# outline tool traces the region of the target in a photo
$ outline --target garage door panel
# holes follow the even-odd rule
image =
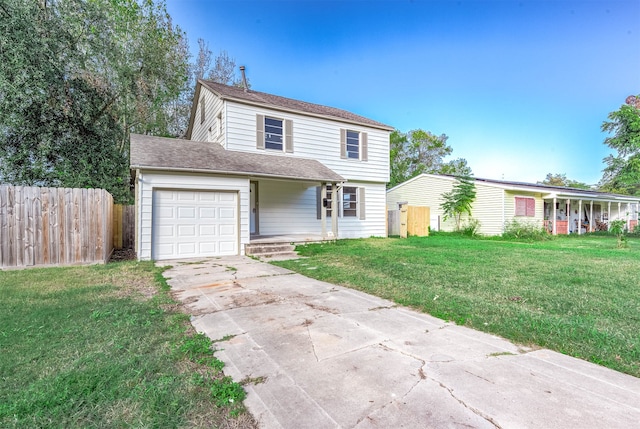
[[[196,236],[196,225],[179,225],[177,229],[178,229],[178,237],[183,238],[192,238]]]
[[[216,232],[217,228],[213,225],[199,225],[199,230],[198,232],[200,236],[205,237],[215,237],[217,236]]]
[[[234,219],[236,215],[236,210],[233,208],[220,208],[219,211],[219,218],[222,220],[227,220]]]
[[[182,206],[177,208],[177,218],[180,219],[195,219],[196,217],[196,207],[192,206],[193,207],[186,207]]]
[[[153,259],[167,259],[189,257],[228,255],[238,255],[238,221],[237,193],[208,191],[155,190],[153,200]]]
[[[220,225],[219,230],[219,236],[229,238],[227,237],[235,236],[236,232],[236,229],[230,225]]]
[[[192,191],[174,191],[174,192],[177,196],[177,200],[180,201],[192,201],[192,202],[196,201],[196,192]]]
[[[200,219],[216,219],[216,209],[212,207],[199,207],[198,210],[198,214]]]

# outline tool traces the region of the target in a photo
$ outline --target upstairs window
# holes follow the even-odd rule
[[[283,120],[267,117],[266,116],[264,120],[265,144],[265,148],[270,149],[282,151],[283,149]]]
[[[340,129],[340,152],[341,158],[356,160],[367,161],[368,134],[364,132],[352,131],[354,130]]]
[[[200,110],[201,116],[200,114],[201,123],[202,125],[205,121],[206,116],[205,113],[205,98],[203,97],[200,102]]]
[[[293,153],[293,124],[291,119],[281,119],[258,114],[256,117],[256,149],[267,149],[287,152],[288,153]]]
[[[535,199],[528,197],[515,197],[515,216],[519,216],[534,217],[535,215]]]
[[[347,158],[354,159],[359,159],[360,149],[359,151],[360,143],[360,133],[353,131],[347,130],[346,135],[346,154]]]

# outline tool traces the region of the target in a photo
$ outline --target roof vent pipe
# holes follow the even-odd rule
[[[238,68],[240,69],[242,76],[242,82],[244,89],[245,92],[249,91],[248,90],[248,88],[245,71],[245,65],[244,67],[243,65]]]

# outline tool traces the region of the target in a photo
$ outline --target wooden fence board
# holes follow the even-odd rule
[[[125,206],[117,204],[113,206],[113,245],[115,249],[133,249],[135,244],[135,206],[131,205]]]
[[[110,194],[104,190],[90,189],[46,188],[1,185],[0,190],[0,268],[46,265],[62,265],[101,262],[106,262],[112,253],[112,212],[113,200]]]
[[[392,210],[387,211],[388,236],[399,236],[405,239],[408,235],[417,236],[428,236],[430,223],[430,208],[428,207],[403,205],[400,209]]]

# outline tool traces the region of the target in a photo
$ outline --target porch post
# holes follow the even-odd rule
[[[570,235],[569,234],[571,227],[570,228],[571,217],[570,208],[571,210],[570,203],[570,199],[567,199],[566,202],[565,214],[566,220],[566,235]]]
[[[621,202],[618,202],[618,213],[617,218],[620,219],[621,217]]]
[[[326,238],[327,234],[327,230],[326,219],[327,209],[325,203],[327,195],[326,188],[326,182],[322,182],[321,185],[320,199],[321,217],[321,224],[322,238]]]
[[[630,226],[630,215],[629,217],[630,211],[630,203],[627,202],[627,208],[625,216],[626,216],[626,221],[627,231],[629,230]]]
[[[607,223],[607,229],[608,231],[609,227],[611,216],[611,201],[608,202],[607,220],[606,225]]]
[[[552,230],[552,235],[557,235],[556,221],[557,215],[556,208],[557,200],[555,196],[554,195],[553,202],[553,211]]]
[[[582,210],[582,201],[580,198],[579,202],[579,206],[578,221],[578,235],[582,234],[581,233],[582,221],[581,222]]]
[[[338,212],[340,204],[338,204],[338,190],[337,183],[332,183],[332,193],[331,197],[332,205],[332,228],[333,238],[336,239],[338,238]]]
[[[593,200],[591,200],[590,203],[590,210],[589,227],[589,232],[593,232]]]

